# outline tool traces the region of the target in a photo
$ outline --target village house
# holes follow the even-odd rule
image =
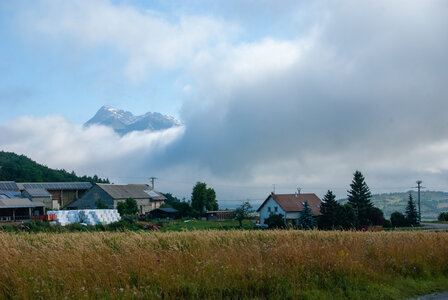
[[[285,223],[286,224],[296,225],[300,216],[300,214],[304,207],[305,202],[307,202],[311,209],[313,215],[316,216],[320,215],[320,208],[322,203],[320,199],[314,193],[298,194],[300,193],[290,194],[279,194],[271,193],[261,205],[257,211],[260,215],[260,225],[265,225],[265,220],[272,214],[279,214],[283,215]]]
[[[162,194],[156,191],[146,184],[128,184],[124,185],[112,184],[97,184],[86,192],[83,197],[67,206],[67,209],[96,209],[99,201],[103,202],[106,205],[108,209],[116,209],[119,202],[123,202],[128,198],[134,199],[137,203],[139,211],[139,214],[145,214],[161,206],[166,199]]]

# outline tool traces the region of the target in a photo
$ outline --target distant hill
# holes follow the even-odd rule
[[[388,193],[372,195],[372,201],[376,207],[380,208],[384,213],[385,217],[389,218],[394,211],[398,211],[404,214],[410,192],[416,203],[418,195],[416,191],[409,191],[408,192],[396,193]],[[421,203],[422,219],[436,219],[441,211],[448,211],[448,193],[439,191],[421,191]],[[338,202],[345,203],[348,199],[342,199]]]
[[[96,176],[90,177],[86,176],[78,177],[73,171],[69,173],[65,170],[55,170],[43,165],[37,163],[24,155],[18,155],[14,153],[0,151],[0,181],[32,182],[66,182],[79,181],[95,183],[109,183],[108,179],[104,180]]]
[[[182,122],[169,115],[165,115],[155,112],[149,112],[143,115],[137,116],[134,115],[130,112],[108,106],[103,106],[98,111],[93,118],[92,118],[83,125],[87,126],[94,125],[94,124],[107,126],[111,128],[121,136],[133,131],[142,131],[146,130],[155,131],[167,129],[173,127],[182,126]]]

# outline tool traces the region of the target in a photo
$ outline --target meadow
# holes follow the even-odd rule
[[[441,290],[448,290],[448,232],[336,232],[283,230],[252,231],[236,230],[224,231],[210,230],[206,231],[165,232],[89,232],[67,233],[0,233],[0,298],[25,299],[63,298],[126,299],[298,299],[400,299]]]

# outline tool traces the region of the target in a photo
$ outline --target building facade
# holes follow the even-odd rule
[[[275,214],[281,214],[283,217],[286,224],[296,225],[300,216],[301,211],[304,209],[304,203],[308,202],[309,205],[314,216],[320,215],[320,207],[322,203],[320,199],[314,193],[306,194],[277,194],[271,193],[262,204],[257,211],[260,215],[260,223],[262,226],[265,225],[265,221],[270,215]]]
[[[83,197],[67,206],[68,209],[93,209],[97,208],[100,201],[110,209],[116,209],[119,202],[123,202],[130,197],[136,201],[139,210],[139,214],[145,214],[161,206],[166,199],[163,195],[156,191],[146,184],[129,184],[125,185],[105,184],[97,184],[89,190]]]

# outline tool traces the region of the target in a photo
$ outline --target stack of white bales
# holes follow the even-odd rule
[[[94,210],[80,210],[79,212],[80,218],[82,222],[88,225],[107,224],[108,224],[119,221],[121,219],[119,214],[117,210],[107,209],[96,209]]]
[[[90,210],[69,210],[53,211],[49,211],[48,214],[52,214],[56,215],[56,224],[64,226],[75,223],[83,223],[88,225],[107,224],[119,221],[121,219],[119,214],[117,210],[113,209],[94,209]]]
[[[80,220],[78,211],[72,210],[63,210],[59,211],[49,211],[48,214],[52,214],[56,215],[56,224],[64,226],[75,223],[80,223]]]

